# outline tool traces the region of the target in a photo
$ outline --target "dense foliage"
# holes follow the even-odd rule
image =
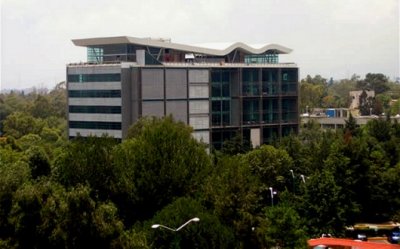
[[[309,75],[300,81],[300,109],[303,113],[310,112],[315,108],[348,108],[350,104],[351,100],[349,95],[349,91],[364,90],[375,90],[375,97],[367,98],[366,93],[360,99],[360,111],[362,115],[369,115],[370,113],[378,115],[382,113],[389,113],[392,115],[400,114],[400,102],[396,100],[400,98],[400,84],[392,81],[387,77],[380,73],[367,73],[364,79],[357,75],[353,75],[350,79],[343,79],[335,82],[333,79],[328,80],[318,75],[312,77]]]
[[[70,141],[66,141],[64,115],[53,108],[45,115],[34,110],[47,106],[38,103],[46,102],[55,103],[54,97],[66,90],[55,89],[47,95],[22,96],[14,93],[1,96],[1,112],[3,116],[3,136],[0,141],[0,248],[256,248],[306,248],[306,239],[326,233],[343,236],[345,226],[361,221],[380,222],[391,220],[400,222],[400,124],[377,118],[362,128],[356,126],[352,117],[347,121],[345,129],[336,131],[322,131],[311,122],[299,135],[291,135],[273,143],[250,150],[248,145],[243,146],[241,138],[234,138],[223,151],[207,153],[206,146],[191,137],[191,128],[168,117],[161,119],[153,118],[143,119],[130,128],[129,138],[120,143],[109,137],[78,138]],[[194,217],[199,217],[201,222],[189,224],[177,233],[162,228],[152,229],[151,224],[161,224],[175,228]]]

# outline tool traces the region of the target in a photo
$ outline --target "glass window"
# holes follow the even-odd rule
[[[243,69],[243,87],[242,91],[244,96],[255,96],[259,95],[259,70],[257,69]]]
[[[229,100],[226,100],[222,101],[222,111],[228,111],[229,113],[230,109],[230,102]]]
[[[113,130],[121,130],[121,123],[119,122],[100,122],[82,121],[69,121],[69,128],[75,128],[90,129],[94,129]]]
[[[297,133],[297,126],[291,125],[285,125],[287,126],[282,126],[282,136],[287,136],[294,133],[294,134]]]
[[[88,62],[95,63],[102,63],[103,61],[103,48],[89,47],[87,49],[87,58]]]
[[[279,137],[279,131],[277,127],[267,127],[263,129],[263,143],[269,143],[273,141],[274,140]]]
[[[278,99],[264,99],[263,102],[263,122],[266,123],[275,123],[280,122],[279,118],[279,114]]]
[[[88,82],[120,82],[121,80],[121,75],[119,74],[71,74],[67,76],[68,83],[69,82],[81,83]]]
[[[121,112],[121,106],[69,106],[69,112],[72,113],[111,113],[120,114]]]
[[[275,64],[279,62],[279,59],[278,54],[268,53],[270,54],[254,55],[246,55],[244,59],[245,63],[250,64],[250,63],[259,64]]]
[[[222,121],[223,125],[229,125],[230,123],[230,113],[223,113],[222,116]]]
[[[212,101],[212,112],[220,112],[221,110],[221,101]]]
[[[298,117],[297,104],[297,100],[292,98],[290,99],[283,99],[282,102],[282,120],[285,122],[297,122]]]
[[[223,71],[222,72],[222,82],[230,82],[230,72],[225,70]]]
[[[230,100],[213,100],[212,103],[212,125],[217,126],[221,125],[221,124],[225,125],[229,125],[230,123]]]
[[[218,150],[221,149],[224,142],[233,138],[237,133],[237,131],[231,130],[215,130],[211,132],[212,142],[213,148]]]
[[[221,114],[219,113],[213,113],[212,116],[212,125],[217,126],[221,125]]]
[[[230,87],[229,82],[223,82],[222,85],[222,97],[229,97],[230,95]]]
[[[211,89],[212,87],[211,91],[212,97],[221,97],[221,85],[218,81],[218,83],[214,83],[214,81],[211,85]]]
[[[243,122],[248,124],[249,123],[259,123],[259,100],[257,99],[253,99],[249,100],[243,100]]]
[[[259,78],[258,75],[258,71],[260,70],[256,69],[252,68],[253,69],[243,69],[243,82],[257,82]]]
[[[295,82],[299,81],[297,79],[297,69],[282,69],[282,82]]]
[[[278,70],[276,69],[263,69],[262,72],[262,81],[265,82],[277,82],[278,74]]]
[[[212,71],[211,74],[211,81],[214,82],[221,82],[221,75],[220,71]]]
[[[110,98],[121,97],[121,91],[119,90],[69,90],[68,93],[69,97],[75,98],[73,97],[82,98]]]

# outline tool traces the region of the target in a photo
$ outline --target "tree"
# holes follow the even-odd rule
[[[349,118],[345,120],[345,130],[344,128],[345,134],[345,139],[348,143],[353,136],[357,136],[358,132],[359,134],[359,129],[355,119],[351,113],[350,112]]]
[[[266,224],[265,235],[268,248],[273,248],[273,247],[285,249],[298,248],[307,248],[306,236],[304,227],[303,226],[303,222],[298,213],[291,206],[286,203],[284,203],[277,206],[267,208],[266,213]]]
[[[145,223],[146,227],[150,228],[151,224],[162,224],[172,228],[177,228],[186,221],[195,217],[201,218],[198,223],[189,224],[176,233],[161,228],[151,231],[150,236],[150,240],[153,241],[153,246],[160,249],[167,248],[234,248],[235,245],[233,232],[231,228],[222,224],[221,223],[217,216],[208,211],[202,206],[200,202],[190,198],[185,197],[181,197],[165,207],[153,217],[150,221]]]
[[[3,129],[4,133],[8,136],[12,136],[15,138],[19,138],[23,136],[31,133],[35,134],[39,134],[41,131],[44,125],[44,123],[40,122],[33,117],[29,114],[24,113],[20,112],[15,112],[11,114],[4,120],[3,125],[4,125]]]
[[[390,111],[391,115],[396,116],[396,115],[400,115],[400,101],[398,100],[390,107]]]
[[[53,107],[45,96],[39,95],[38,95],[36,99],[33,103],[33,105],[31,108],[30,112],[34,118],[45,118],[53,115]]]
[[[218,161],[217,165],[215,165],[214,170],[206,180],[202,188],[202,196],[204,206],[213,211],[220,219],[223,224],[232,228],[234,232],[236,244],[241,248],[246,248],[250,247],[261,248],[263,244],[264,239],[256,236],[264,237],[262,235],[253,233],[252,228],[259,225],[262,222],[261,203],[262,198],[259,179],[253,174],[248,166],[238,155],[233,157],[225,157]],[[258,242],[262,243],[255,245]]]
[[[389,141],[391,137],[391,121],[389,120],[385,120],[381,118],[377,119],[374,119],[368,122],[366,128],[367,133],[372,137],[376,138],[379,142],[382,142]]]
[[[324,78],[320,75],[316,75],[313,77],[312,77],[309,75],[307,75],[306,78],[301,80],[301,83],[308,82],[306,83],[310,83],[314,85],[327,85],[327,79]]]
[[[9,221],[10,213],[12,206],[12,201],[14,193],[22,186],[30,181],[30,173],[29,166],[24,161],[20,160],[21,156],[20,153],[17,153],[9,149],[0,148],[0,216],[0,240],[7,240],[11,238],[14,230],[12,226]]]
[[[116,167],[113,163],[113,150],[118,141],[110,137],[92,137],[82,138],[80,137],[67,144],[62,153],[55,159],[54,166],[53,178],[62,184],[67,187],[73,187],[79,185],[84,185],[89,184],[92,190],[103,200],[107,200],[113,193],[117,192],[120,185],[119,181],[125,183],[122,169]]]
[[[123,142],[116,148],[114,156],[114,167],[123,169],[130,178],[134,186],[132,196],[136,213],[132,214],[137,219],[144,220],[150,218],[158,211],[173,200],[178,197],[189,195],[197,192],[201,183],[208,174],[210,169],[210,160],[205,146],[194,139],[191,134],[192,128],[181,122],[175,122],[171,116],[160,119],[156,118],[140,122],[131,129],[135,134],[132,139],[128,139]]]
[[[301,80],[300,87],[300,109],[302,110],[306,110],[308,105],[308,108],[322,107],[322,101],[325,96],[327,96],[327,80],[319,75],[312,77],[308,74],[306,78]]]
[[[292,160],[286,151],[281,149],[277,149],[270,145],[263,145],[258,149],[256,149],[250,152],[243,156],[244,164],[249,166],[254,175],[256,175],[260,178],[262,186],[269,191],[268,188],[272,186],[280,190],[284,190],[286,186],[290,185],[292,177],[291,174],[290,169],[292,169]]]
[[[224,141],[221,151],[224,154],[228,155],[232,155],[243,154],[251,150],[252,148],[251,142],[243,138],[243,136],[239,133],[237,133],[232,139]]]
[[[123,228],[122,222],[118,219],[116,207],[111,203],[97,202],[90,197],[90,188],[83,186],[79,186],[68,191],[60,185],[49,181],[40,181],[31,185],[29,184],[24,186],[15,193],[13,204],[9,219],[15,230],[15,233],[12,238],[20,248],[87,248],[91,247],[98,248],[110,248],[112,242],[120,236]]]
[[[31,171],[31,175],[33,179],[36,179],[42,176],[46,176],[50,175],[51,168],[49,160],[47,155],[42,148],[36,146],[32,146],[26,153],[28,158],[28,163]]]
[[[48,94],[50,104],[51,104],[53,110],[52,111],[52,116],[54,116],[65,119],[66,115],[67,105],[67,99],[66,82],[64,81],[59,83],[54,87],[54,89]]]
[[[150,242],[148,242],[147,236],[147,232],[133,228],[132,229],[123,231],[121,235],[116,239],[112,242],[111,247],[113,249],[150,249]]]
[[[344,155],[345,147],[346,145],[343,140],[338,139],[325,149],[329,150],[329,154],[324,163],[324,170],[328,170],[332,175],[335,181],[335,185],[340,186],[339,192],[340,200],[342,211],[341,215],[344,219],[345,222],[349,222],[350,224],[356,221],[355,218],[360,212],[360,205],[357,201],[357,197],[358,193],[354,191],[356,189],[358,182],[363,176],[358,173],[360,173],[355,165],[350,165],[351,159]]]
[[[375,91],[375,94],[380,94],[389,90],[389,84],[388,86],[389,78],[384,75],[380,73],[367,73],[365,79],[357,82],[357,85],[358,89],[371,89]]]
[[[320,236],[323,233],[330,233],[339,236],[343,230],[345,224],[346,218],[344,215],[344,207],[342,207],[342,200],[340,195],[341,191],[341,186],[336,185],[334,177],[329,170],[323,170],[312,175],[307,179],[306,184],[305,192],[303,196],[303,206],[301,212],[303,217],[305,217],[308,230],[308,234],[312,237]]]
[[[359,106],[360,114],[364,116],[369,115],[374,113],[375,115],[375,110],[373,113],[375,102],[374,98],[368,96],[365,90],[364,89],[359,97]]]
[[[343,79],[338,82],[333,83],[335,84],[330,85],[328,91],[329,95],[334,96],[335,98],[335,103],[337,107],[343,107],[347,108],[350,104],[349,93],[351,91],[357,90],[356,85],[358,76],[357,75],[353,75],[351,79]]]

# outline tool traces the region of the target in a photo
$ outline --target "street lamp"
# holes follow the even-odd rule
[[[171,228],[167,226],[159,224],[154,224],[150,227],[154,229],[160,228],[164,228],[171,231],[176,232],[180,230],[187,225],[192,222],[198,222],[201,220],[197,217],[195,217],[191,219],[186,222],[179,227],[175,229],[173,228]]]
[[[270,187],[269,187],[271,198],[271,203],[272,207],[274,204],[273,199],[275,194],[276,196],[277,192],[272,189],[274,188]]]
[[[292,177],[293,181],[292,179],[293,189],[293,193],[295,193],[295,178],[294,173],[292,169],[290,169],[290,170]]]
[[[303,183],[305,183],[305,177],[302,173],[300,176],[302,179]]]

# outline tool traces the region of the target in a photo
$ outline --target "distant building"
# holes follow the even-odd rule
[[[351,103],[349,107],[349,109],[359,109],[359,105],[360,105],[359,101],[360,97],[363,92],[363,90],[358,90],[360,91],[350,91],[349,94],[351,99]],[[366,94],[367,94],[367,98],[371,97],[374,98],[375,96],[375,91],[373,90],[365,90]]]
[[[120,139],[125,138],[129,127],[141,117],[146,116],[162,117],[170,114],[194,128],[193,136],[218,149],[225,140],[229,139],[239,132],[255,146],[292,132],[297,133],[299,128],[298,101],[298,66],[293,63],[279,63],[279,55],[290,53],[291,49],[275,44],[266,45],[257,48],[241,43],[232,44],[223,49],[219,49],[173,43],[167,39],[136,38],[123,36],[72,40],[75,45],[87,47],[87,63],[72,63],[67,66],[68,114],[68,133],[70,137],[107,134]]]
[[[301,119],[301,123],[304,125],[308,123],[310,121],[314,121],[320,124],[321,129],[341,129],[345,127],[346,119],[347,121],[350,115],[350,111],[344,108],[337,108],[334,117],[330,117],[325,114],[321,115],[314,115],[302,116]],[[370,115],[372,116],[353,116],[357,124],[357,125],[361,126],[367,124],[367,122],[374,119],[378,119],[379,117],[375,115]],[[393,120],[397,120],[397,122],[400,122],[400,115],[396,115],[396,116],[390,118]]]

